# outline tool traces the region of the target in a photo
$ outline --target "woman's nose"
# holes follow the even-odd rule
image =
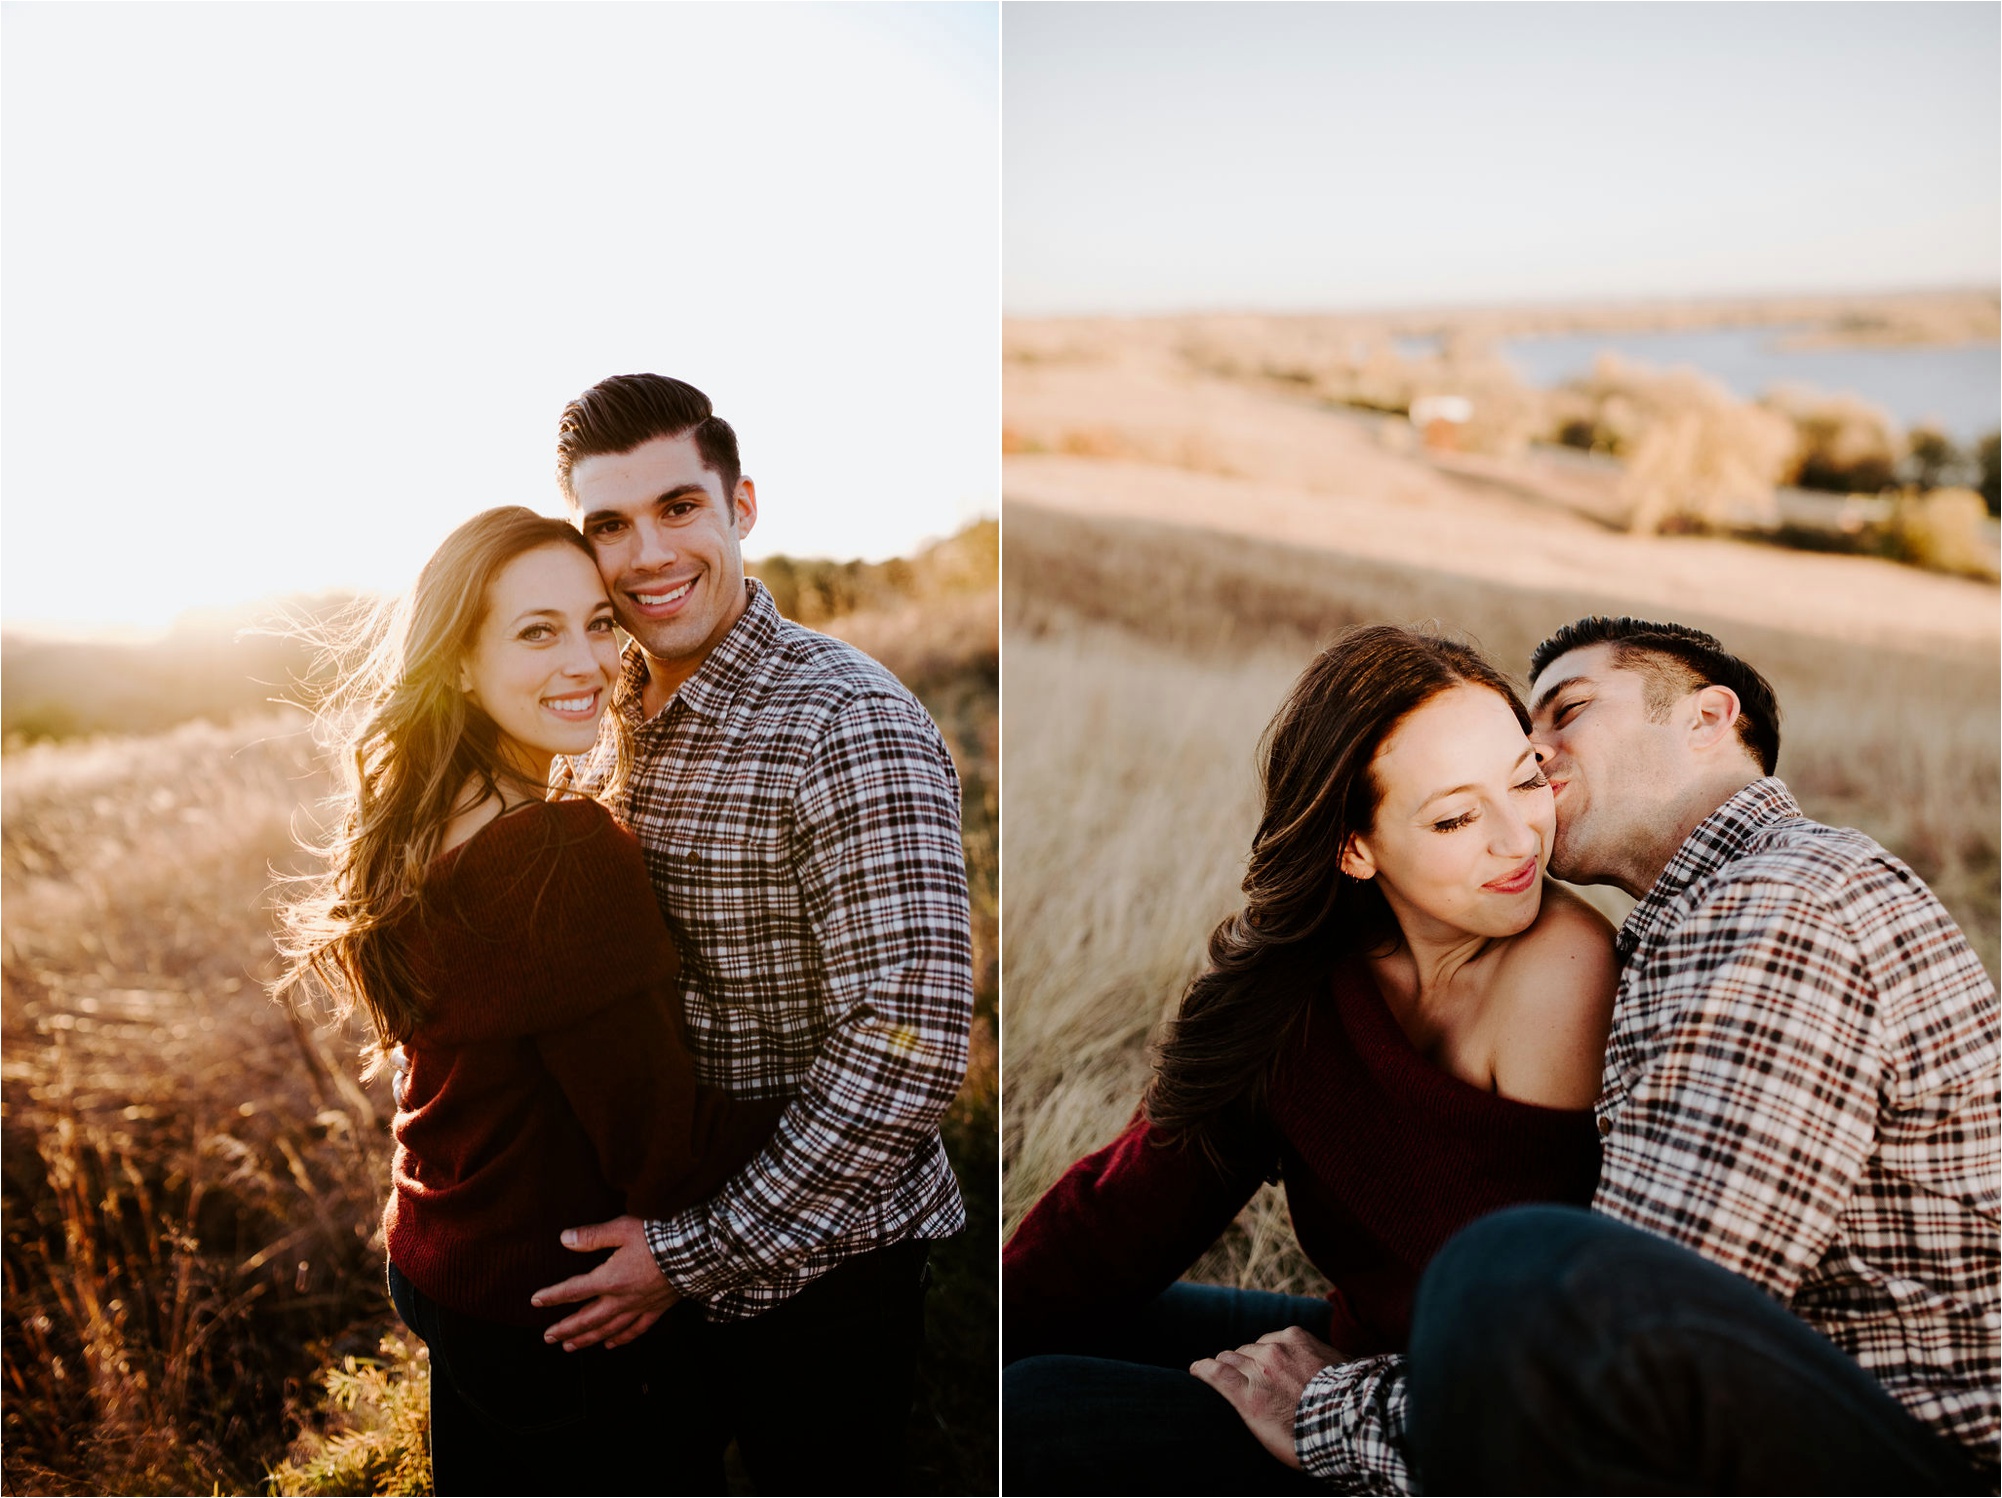
[[[1493,849],[1498,855],[1515,858],[1525,858],[1538,851],[1540,844],[1540,837],[1535,827],[1510,804],[1491,824],[1496,829]]]

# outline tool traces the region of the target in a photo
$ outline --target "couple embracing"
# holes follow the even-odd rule
[[[1765,678],[1706,634],[1673,624],[1591,617],[1566,627],[1534,652],[1530,708],[1491,664],[1463,644],[1383,626],[1350,631],[1309,667],[1267,732],[1263,806],[1238,913],[1223,923],[1163,1040],[1142,1106],[1121,1138],[1073,1166],[1030,1211],[1004,1253],[1004,1476],[1009,1492],[1994,1492],[1997,1453],[1998,1203],[2002,1154],[1995,987],[1947,912],[1909,868],[1862,834],[1808,821],[1777,777],[1780,708]],[[1325,1300],[1177,1282],[1265,1179],[1283,1181],[1300,1246],[1333,1286]],[[1639,901],[1620,931],[1546,876],[1619,886]]]
[[[731,429],[693,386],[652,374],[604,380],[563,412],[556,465],[571,521],[503,507],[469,519],[433,555],[370,659],[343,687],[345,797],[322,879],[286,912],[287,985],[318,985],[371,1020],[378,1056],[397,1060],[394,1183],[384,1220],[394,1304],[431,1351],[433,1460],[438,1492],[719,1492],[731,1437],[761,1491],[896,1491],[922,1333],[928,1246],[966,1221],[937,1128],[965,1070],[973,992],[957,776],[938,730],[907,691],[861,652],[785,621],[740,557],[758,508]]]

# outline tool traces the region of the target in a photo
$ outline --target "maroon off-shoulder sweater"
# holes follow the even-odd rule
[[[1597,1180],[1600,1146],[1591,1110],[1554,1110],[1504,1098],[1456,1079],[1425,1060],[1405,1037],[1361,960],[1348,960],[1320,978],[1305,1023],[1276,1070],[1264,1118],[1230,1133],[1221,1170],[1193,1145],[1168,1142],[1139,1115],[1117,1140],[1074,1165],[1032,1208],[1004,1249],[1004,1337],[1009,1358],[1060,1349],[1094,1324],[1143,1305],[1170,1285],[1214,1242],[1276,1164],[1302,1250],[1331,1283],[1332,1342],[1350,1357],[1402,1349],[1408,1336],[1412,1296],[1425,1264],[1456,1230],[1487,1211],[1529,1200],[1588,1203]]]
[[[502,1322],[543,1328],[574,1308],[531,1308],[530,1293],[600,1262],[560,1246],[561,1230],[626,1214],[659,1217],[709,1196],[764,1144],[784,1101],[745,1102],[696,1083],[682,1036],[677,957],[657,905],[638,842],[594,801],[570,800],[517,807],[440,857],[427,871],[421,911],[401,934],[426,993],[426,1016],[405,1047],[410,1060],[406,1105],[396,1116],[393,1188],[383,1219],[389,1257],[417,1288],[446,1308]]]

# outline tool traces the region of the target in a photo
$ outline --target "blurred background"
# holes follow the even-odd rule
[[[1810,816],[1870,832],[1929,880],[1994,974],[1998,948],[1998,237],[2002,228],[1997,10],[1965,5],[1138,5],[1007,6],[1004,19],[1004,450],[1007,847],[1004,1216],[1009,1227],[1071,1161],[1115,1135],[1140,1098],[1148,1037],[1198,968],[1209,929],[1233,909],[1257,813],[1255,741],[1296,673],[1340,627],[1370,620],[1433,625],[1472,639],[1518,678],[1538,640],[1583,613],[1634,613],[1708,628],[1774,680],[1786,713],[1780,770]],[[1317,1292],[1270,1187],[1195,1272],[1222,1283]],[[1627,897],[1595,889],[1587,896],[1619,920]]]
[[[974,1066],[947,1133],[975,1221],[941,1257],[912,1448],[919,1491],[994,1490],[995,930],[999,13],[993,4],[829,6],[14,6],[0,14],[4,193],[4,555],[0,555],[0,903],[4,903],[5,1420],[0,1488],[10,1492],[421,1491],[422,1344],[394,1338],[375,1226],[387,1183],[387,1091],[357,1086],[353,1039],[299,1025],[268,1003],[270,878],[290,869],[331,785],[299,714],[280,706],[312,664],[298,642],[243,627],[404,588],[443,535],[474,511],[506,502],[562,513],[553,478],[555,424],[565,401],[605,375],[649,369],[693,380],[737,428],[762,507],[747,553],[788,614],[873,651],[917,692],[947,732],[964,784],[980,978]]]

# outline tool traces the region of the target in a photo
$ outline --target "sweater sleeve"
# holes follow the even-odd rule
[[[1221,1168],[1193,1144],[1167,1139],[1138,1114],[1115,1141],[1074,1164],[1035,1204],[1006,1245],[1003,1258],[1004,1341],[1006,1359],[1062,1350],[1068,1337],[1081,1336],[1109,1316],[1140,1307],[1170,1286],[1226,1229],[1257,1188],[1265,1173],[1255,1148],[1229,1149]]]
[[[626,1196],[626,1212],[643,1217],[660,1216],[703,1201],[764,1147],[785,1107],[785,1099],[746,1100],[695,1083],[691,1060],[662,990],[649,983],[563,1027],[541,1031],[534,1038],[541,1057],[591,1141],[605,1179]]]

